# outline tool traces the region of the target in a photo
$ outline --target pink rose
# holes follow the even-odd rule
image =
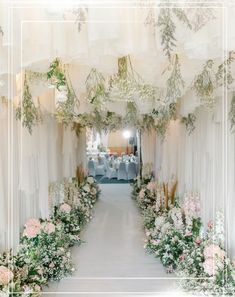
[[[219,246],[212,244],[210,245],[205,247],[204,252],[204,256],[206,259],[210,258],[214,259],[217,256],[220,260],[224,260],[225,254],[225,253]]]
[[[208,260],[207,258],[203,264],[204,271],[210,276],[214,276],[216,274],[217,268],[215,264],[215,262],[212,258],[208,258]]]
[[[192,236],[192,232],[187,231],[185,235],[185,236],[189,236],[187,237]]]
[[[33,238],[35,237],[40,233],[41,229],[40,227],[30,226],[28,228],[27,226],[24,230],[23,235],[27,237],[28,238]]]
[[[41,224],[39,220],[34,218],[32,218],[28,220],[25,225],[26,229],[28,227],[33,227],[40,228],[41,226]]]
[[[55,225],[53,223],[49,222],[47,223],[46,224],[44,228],[44,231],[49,234],[56,232],[55,231]]]
[[[54,268],[55,266],[53,262],[49,264],[49,268]]]
[[[71,206],[66,203],[63,203],[60,207],[60,211],[66,213],[70,213],[71,209]]]
[[[11,270],[10,271],[7,267],[3,266],[0,266],[0,285],[4,285],[3,286],[8,284],[13,278],[14,276]]]

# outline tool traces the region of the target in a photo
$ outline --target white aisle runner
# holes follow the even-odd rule
[[[161,296],[167,292],[171,295],[176,288],[175,282],[172,278],[173,276],[166,273],[161,263],[151,255],[147,255],[143,247],[144,243],[144,234],[140,215],[134,201],[130,198],[131,188],[129,184],[107,184],[101,185],[101,197],[95,206],[94,217],[84,230],[81,236],[85,243],[78,247],[74,247],[72,251],[73,259],[77,269],[73,276],[51,284],[47,290],[48,294],[44,293],[43,296],[69,296],[71,292],[73,296],[149,296]],[[113,294],[107,292],[114,292]]]

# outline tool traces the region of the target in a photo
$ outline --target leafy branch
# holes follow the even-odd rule
[[[214,74],[213,69],[214,61],[212,60],[208,60],[204,66],[202,72],[196,76],[193,84],[193,88],[197,95],[200,99],[203,105],[204,105],[211,108],[213,105],[215,100],[214,95],[214,90],[216,86],[214,81],[213,78]]]
[[[186,117],[182,117],[181,121],[184,125],[185,124],[186,129],[189,135],[195,130],[195,124],[196,118],[195,114],[191,113],[189,113]]]
[[[107,95],[105,83],[105,79],[103,75],[94,68],[92,68],[86,80],[87,98],[90,103],[95,105],[97,108],[102,105],[108,100]]]
[[[27,128],[30,134],[32,134],[33,126],[37,125],[40,120],[41,120],[40,113],[40,109],[39,107],[37,108],[34,103],[32,99],[32,96],[30,92],[28,83],[26,75],[25,74],[24,87],[23,94],[22,103],[20,103],[16,110],[16,119],[22,121],[22,125]]]
[[[47,73],[47,79],[59,90],[61,86],[66,86],[66,80],[65,71],[61,61],[59,61],[61,60],[57,58],[50,64],[49,69]]]
[[[161,45],[163,46],[163,50],[166,55],[170,61],[171,55],[171,53],[176,46],[175,42],[176,42],[175,34],[176,28],[176,27],[173,21],[172,20],[170,8],[161,8],[160,11],[158,18],[157,24],[160,28],[161,36]]]
[[[185,12],[182,8],[172,8],[172,11],[181,22],[185,25],[191,30],[192,28],[192,26],[189,19],[188,18]]]
[[[181,74],[180,65],[179,59],[177,53],[174,58],[172,69],[172,71],[169,78],[168,79],[166,85],[166,94],[165,101],[167,104],[176,103],[178,99],[182,96],[182,92],[184,87],[184,81]]]
[[[217,86],[227,85],[228,86],[233,83],[234,80],[231,71],[231,65],[234,61],[235,59],[235,55],[234,57],[235,52],[234,51],[230,51],[232,52],[229,52],[229,57],[223,63],[218,66],[218,69],[215,75],[216,79],[216,82]]]

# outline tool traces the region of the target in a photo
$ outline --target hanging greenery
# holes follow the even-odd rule
[[[161,35],[161,45],[163,46],[163,50],[165,54],[168,58],[170,61],[172,50],[176,47],[176,43],[175,33],[176,27],[173,21],[172,22],[172,17],[170,8],[161,8],[160,11],[158,18],[157,25],[159,26]]]
[[[229,113],[230,125],[230,129],[233,134],[235,130],[235,95],[233,95],[231,102],[231,104]]]
[[[93,104],[95,108],[98,108],[103,106],[108,100],[108,98],[105,83],[105,79],[103,75],[94,68],[92,68],[88,76],[87,77],[86,81],[87,99],[89,103]]]
[[[216,87],[213,77],[214,77],[214,73],[213,69],[214,61],[212,60],[208,60],[204,66],[202,72],[198,75],[196,76],[193,84],[193,88],[197,95],[201,101],[202,105],[204,105],[207,107],[212,108],[214,105],[215,99],[214,95],[214,91]]]
[[[48,72],[45,74],[47,74],[47,78],[59,91],[61,86],[62,87],[66,86],[66,79],[64,66],[58,57],[50,64]]]
[[[65,65],[63,65],[60,59],[56,58],[50,65],[49,70],[47,73],[47,79],[55,86],[57,90],[65,95],[66,99],[62,101],[58,101],[56,105],[56,110],[55,115],[58,121],[66,125],[66,126],[73,122],[75,117],[76,117],[76,108],[79,104],[79,102],[72,85],[69,75],[68,70]]]
[[[36,107],[33,101],[32,96],[30,92],[28,83],[27,78],[25,74],[24,85],[22,100],[22,103],[19,103],[18,107],[16,109],[16,119],[22,121],[22,125],[27,128],[30,134],[32,134],[33,128],[33,126],[37,125],[40,122],[41,118],[40,107]]]
[[[135,103],[133,102],[127,102],[126,113],[123,120],[124,124],[124,125],[129,126],[137,126],[138,122],[138,116],[139,116],[137,107]]]
[[[182,117],[181,122],[184,124],[189,135],[195,130],[195,124],[196,118],[195,114],[191,113],[189,113],[186,117]]]
[[[77,24],[78,32],[81,32],[82,28],[82,27],[86,22],[88,14],[88,8],[86,7],[79,7],[75,9],[74,8],[73,13],[76,17],[75,23]]]
[[[166,105],[161,106],[157,109],[153,109],[152,113],[155,119],[156,127],[156,131],[163,141],[167,131],[170,121],[176,119],[177,109],[177,105],[176,103],[172,103],[167,106]]]
[[[182,95],[183,90],[184,86],[184,81],[181,74],[179,59],[177,53],[174,57],[172,65],[172,70],[170,76],[167,81],[166,86],[166,94],[165,101],[167,104],[176,103],[178,100]]]
[[[179,20],[180,21],[185,25],[191,30],[192,28],[192,26],[189,19],[188,18],[186,12],[183,10],[185,9],[173,7],[172,10],[172,11]]]
[[[223,85],[229,87],[229,85],[233,83],[234,80],[231,71],[231,65],[233,61],[234,63],[235,57],[235,53],[234,51],[230,51],[229,54],[228,58],[221,64],[218,67],[218,69],[215,75],[216,79],[216,85],[219,87]]]

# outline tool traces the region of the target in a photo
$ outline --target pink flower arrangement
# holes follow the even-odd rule
[[[71,206],[69,204],[65,203],[63,203],[60,207],[60,211],[66,213],[70,213],[71,209]]]
[[[213,258],[208,258],[208,260],[207,258],[203,264],[204,271],[210,276],[214,276],[217,271],[216,265],[215,264],[215,260],[214,262]]]
[[[40,233],[41,229],[41,224],[39,220],[34,218],[29,219],[26,223],[25,226],[25,228],[23,234],[25,236],[28,238],[33,238],[35,237]]]
[[[213,244],[210,245],[205,247],[204,252],[204,256],[206,259],[210,258],[215,259],[217,257],[221,260],[223,261],[225,256],[225,252],[218,246]]]
[[[44,231],[49,234],[56,232],[55,231],[55,225],[53,223],[49,222],[47,222],[44,228]]]
[[[196,217],[196,218],[200,216],[200,200],[198,196],[194,196],[193,194],[191,195],[186,195],[184,199],[184,203],[183,208],[186,216],[192,217]]]
[[[144,199],[145,195],[145,190],[143,189],[142,188],[139,194],[139,198],[141,199]]]
[[[0,266],[0,285],[4,285],[3,286],[8,284],[13,278],[14,276],[11,270],[10,271],[7,267],[3,266]]]
[[[155,191],[156,187],[156,183],[153,181],[152,181],[148,183],[147,188],[149,190],[152,192]]]

